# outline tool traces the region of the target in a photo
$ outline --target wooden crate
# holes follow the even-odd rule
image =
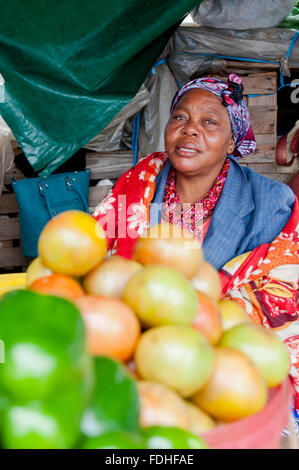
[[[0,195],[0,273],[15,271],[24,271],[31,261],[31,258],[24,258],[21,253],[19,215],[19,208],[14,194],[9,181],[8,174],[17,180],[25,178],[23,173],[14,166],[4,177],[4,182],[7,190]],[[120,176],[132,166],[133,158],[133,152],[129,151],[121,152],[86,152],[86,167],[90,169],[90,180],[89,203],[90,214],[92,213],[97,205],[106,195],[113,185],[108,182],[101,186],[95,186],[99,180],[110,179],[115,179]]]

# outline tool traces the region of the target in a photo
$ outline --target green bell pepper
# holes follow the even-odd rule
[[[2,444],[5,448],[68,448],[75,445],[80,435],[80,422],[85,408],[89,402],[94,382],[92,359],[86,352],[85,341],[85,329],[83,319],[76,307],[70,302],[62,298],[34,293],[28,290],[17,290],[7,294],[0,300],[0,338],[5,344],[5,363],[0,364],[0,429]]]

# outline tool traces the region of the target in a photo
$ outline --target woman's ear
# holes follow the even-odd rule
[[[230,140],[228,147],[227,153],[230,154],[234,151],[235,147],[235,143],[234,142],[232,134]]]

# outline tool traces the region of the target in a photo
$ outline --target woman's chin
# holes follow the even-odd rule
[[[196,162],[196,166],[191,160],[187,159],[179,159],[181,160],[176,160],[172,162],[171,162],[176,171],[186,174],[193,174],[197,172],[200,170],[200,166],[198,161]]]

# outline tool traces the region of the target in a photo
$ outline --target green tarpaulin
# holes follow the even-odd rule
[[[5,80],[0,111],[34,169],[42,175],[47,175],[52,172],[105,127],[127,102],[135,95],[155,61],[163,50],[176,24],[200,1],[188,0],[62,0],[2,0],[0,6],[0,71]]]

